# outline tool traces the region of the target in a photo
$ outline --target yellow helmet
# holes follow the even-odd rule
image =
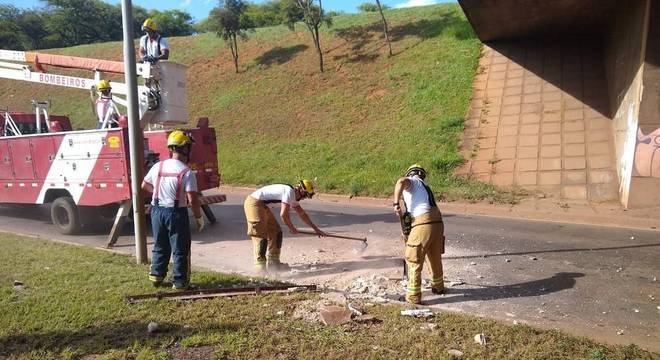
[[[157,25],[156,24],[153,19],[149,18],[147,18],[143,23],[141,28],[143,32],[144,31],[147,29],[154,31],[158,31]]]
[[[100,91],[111,90],[111,86],[108,80],[103,79],[99,81],[96,86],[97,91]]]
[[[418,175],[421,179],[425,179],[427,173],[426,171],[420,164],[416,163],[412,165],[406,170],[405,176],[407,177],[413,175]]]
[[[310,198],[315,194],[314,187],[313,183],[309,180],[307,179],[304,179],[300,180],[300,185],[303,190],[307,193],[309,198]]]
[[[169,134],[167,144],[168,147],[182,147],[193,143],[193,139],[181,130],[174,130]]]

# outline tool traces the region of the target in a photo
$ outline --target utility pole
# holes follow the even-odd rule
[[[137,80],[133,35],[132,0],[122,0],[123,49],[125,73],[125,81],[127,88],[127,107],[129,138],[132,202],[134,225],[136,259],[138,264],[144,264],[148,263],[145,230],[146,226],[143,195],[141,188],[141,181],[143,177],[143,132],[140,126],[138,107]]]

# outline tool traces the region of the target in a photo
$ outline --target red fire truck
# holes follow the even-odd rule
[[[69,118],[62,116],[51,116],[48,112],[48,103],[33,101],[36,113],[0,112],[0,204],[51,204],[51,219],[58,231],[64,234],[76,234],[85,227],[94,226],[105,219],[116,220],[108,241],[110,247],[116,240],[121,226],[128,215],[131,205],[130,172],[127,118],[120,115],[117,128],[104,123],[101,129],[73,131]],[[144,167],[146,172],[155,162],[170,156],[165,142],[170,131],[164,128],[185,126],[188,122],[186,90],[185,86],[186,66],[164,61],[156,64],[137,64],[137,72],[145,84],[138,85],[140,122],[144,130]],[[123,74],[123,63],[111,61],[14,51],[0,50],[0,78],[4,78],[94,91],[94,86],[106,73]],[[208,126],[208,118],[199,118],[195,128],[182,129],[191,135],[195,141],[189,165],[196,174],[199,192],[218,187],[220,179],[217,158],[217,140],[215,130]],[[44,65],[93,71],[93,79],[44,73]],[[111,82],[113,102],[125,106],[127,89],[123,83]],[[208,204],[225,201],[224,195],[201,196],[204,212],[211,222],[216,222]]]

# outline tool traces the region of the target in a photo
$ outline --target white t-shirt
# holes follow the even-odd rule
[[[431,208],[429,201],[429,196],[423,184],[422,180],[416,177],[409,177],[407,178],[411,183],[410,189],[403,189],[403,197],[408,211],[414,217],[430,212]]]
[[[156,57],[161,55],[157,50],[159,41],[160,43],[160,49],[161,53],[164,49],[170,49],[167,40],[163,36],[158,35],[156,39],[151,39],[146,34],[141,37],[140,42],[140,47],[144,48],[146,52],[146,55],[148,55]]]
[[[284,184],[271,184],[273,185],[268,185],[254,191],[250,196],[258,200],[263,201],[267,203],[286,203],[293,207],[298,207],[300,203],[296,200],[296,196],[294,188],[288,185]]]
[[[102,97],[96,100],[96,108],[98,120],[99,123],[103,123],[108,117],[108,123],[116,122],[116,118],[115,114],[118,114],[118,111],[114,103],[111,98]]]
[[[197,192],[197,187],[196,178],[194,172],[189,169],[186,164],[176,159],[168,159],[154,164],[145,177],[144,181],[154,186],[154,192],[151,204],[155,205],[156,193],[159,201],[159,206],[164,207],[173,207],[178,185],[179,185],[178,175],[185,172],[182,178],[181,190],[179,193],[179,207],[187,207],[187,201],[186,192]],[[155,189],[161,163],[162,163],[160,185],[158,190]]]

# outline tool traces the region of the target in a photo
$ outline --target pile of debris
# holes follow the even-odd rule
[[[381,275],[374,274],[369,277],[363,277],[361,276],[357,278],[349,285],[345,289],[346,293],[359,294],[363,294],[368,296],[381,297],[389,297],[401,293],[401,285],[399,281],[391,280]]]
[[[339,292],[329,292],[320,294],[322,300],[318,301],[308,300],[297,303],[292,318],[314,323],[320,322],[326,325],[342,325],[350,323],[367,324],[379,323],[380,321],[372,316],[365,314],[364,306],[373,306],[373,304],[357,305],[350,302],[345,295]]]

